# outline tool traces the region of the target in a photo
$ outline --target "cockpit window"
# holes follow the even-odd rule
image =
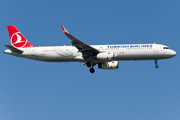
[[[163,49],[169,49],[169,47],[163,47]]]

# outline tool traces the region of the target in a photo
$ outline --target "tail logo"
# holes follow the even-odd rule
[[[20,47],[24,47],[27,43],[27,41],[20,32],[18,32],[14,33],[11,37],[11,40],[12,46],[16,48]]]

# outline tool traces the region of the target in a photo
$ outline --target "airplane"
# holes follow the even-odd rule
[[[4,53],[19,57],[35,60],[41,61],[52,62],[80,62],[89,67],[90,72],[93,73],[95,72],[94,66],[97,64],[99,69],[107,69],[109,70],[118,69],[119,63],[118,61],[135,60],[154,60],[155,62],[155,68],[158,68],[157,60],[172,58],[172,57],[176,56],[176,52],[170,49],[169,48],[168,46],[160,44],[124,44],[102,45],[89,45],[76,38],[70,34],[69,33],[62,24],[61,26],[63,31],[66,36],[71,40],[72,46],[54,46],[36,47],[31,44],[14,25],[8,25],[7,28],[9,33],[11,45],[5,45],[8,49],[4,51]]]

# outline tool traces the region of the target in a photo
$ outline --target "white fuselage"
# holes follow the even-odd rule
[[[113,54],[113,58],[111,59],[101,60],[93,59],[90,61],[94,63],[105,62],[114,61],[133,60],[152,60],[165,59],[173,57],[176,55],[176,52],[168,48],[167,46],[159,44],[119,44],[115,45],[92,45],[90,46],[100,51],[101,53],[108,52]],[[22,48],[18,48],[18,49],[23,51],[22,53],[18,52],[14,52],[10,50],[9,49],[4,51],[5,53],[20,57],[22,57],[35,60],[51,62],[87,62],[88,60],[89,59],[84,59],[82,53],[77,51],[79,50],[74,47],[75,46],[53,46],[49,47],[40,47]]]

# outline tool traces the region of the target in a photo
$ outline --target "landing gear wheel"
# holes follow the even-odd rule
[[[94,68],[90,68],[90,72],[93,73],[95,72],[95,69]]]
[[[91,67],[91,62],[88,62],[86,63],[87,67]]]
[[[157,60],[155,60],[155,68],[156,68],[160,67],[157,65]]]
[[[158,68],[160,66],[156,65],[155,64],[155,68]]]

